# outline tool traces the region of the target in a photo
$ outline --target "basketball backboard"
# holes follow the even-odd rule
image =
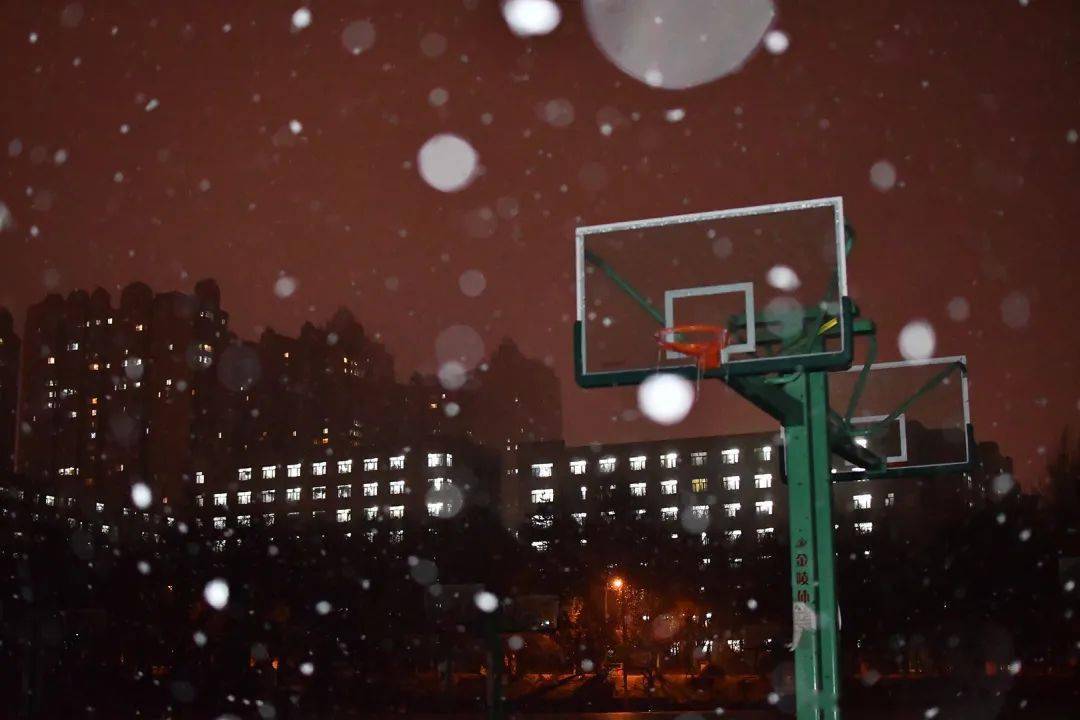
[[[830,441],[834,450],[832,471],[836,480],[926,474],[953,471],[962,472],[970,467],[974,453],[969,410],[966,359],[960,356],[911,361],[901,361],[855,366],[846,371],[829,375],[830,415]],[[870,467],[842,450],[852,443],[884,461],[884,467]]]
[[[584,386],[634,384],[660,369],[695,374],[699,369],[695,359],[671,350],[658,350],[656,333],[663,328],[687,325],[706,325],[727,328],[729,340],[722,353],[723,366],[703,373],[708,376],[729,377],[806,368],[828,370],[847,368],[851,361],[851,312],[847,294],[845,261],[846,247],[842,201],[839,197],[585,227],[576,230],[577,318],[575,344],[578,381]]]

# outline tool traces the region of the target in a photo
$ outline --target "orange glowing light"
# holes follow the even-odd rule
[[[616,590],[622,589],[624,583],[621,578],[616,577],[612,579],[611,583],[611,587]]]

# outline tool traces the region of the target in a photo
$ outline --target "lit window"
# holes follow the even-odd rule
[[[729,542],[734,542],[738,540],[741,536],[742,532],[741,530],[736,529],[734,530],[728,530],[724,532],[725,539]]]
[[[51,356],[50,355],[47,359],[47,364],[52,365],[56,364],[55,363],[55,357]]]
[[[574,460],[569,462],[569,466],[571,475],[581,475],[585,474],[586,468],[586,460]]]
[[[660,456],[661,467],[667,469],[675,468],[677,466],[678,456],[677,452],[668,452]]]
[[[446,453],[445,458],[445,463],[447,467],[451,467],[453,464],[453,457],[452,453]]]
[[[677,479],[668,479],[661,482],[661,495],[671,495],[677,492]]]
[[[327,463],[323,461],[312,463],[312,474],[315,476],[322,476],[326,474],[327,470]]]
[[[301,463],[295,463],[287,465],[287,477],[292,478],[300,477],[301,471]]]
[[[312,487],[311,494],[313,500],[322,500],[326,498],[326,486],[316,486]]]
[[[723,489],[731,491],[735,491],[739,490],[740,484],[740,477],[736,475],[722,477]]]
[[[770,539],[774,536],[774,528],[770,527],[764,528],[758,528],[756,531],[757,540],[760,541]]]
[[[57,472],[62,476],[74,476],[78,470],[74,467],[64,467],[66,468],[62,468]]]
[[[600,459],[598,464],[600,473],[609,473],[614,471],[616,466],[616,458],[612,456]]]
[[[55,506],[55,496],[51,495],[45,495],[45,506]]]
[[[351,473],[353,465],[353,461],[350,459],[343,460],[339,460],[337,463],[337,472],[340,474],[346,474]]]
[[[429,482],[433,490],[439,491],[445,486],[451,485],[452,481],[446,478],[440,477],[433,478],[429,478]]]
[[[739,461],[740,451],[736,448],[731,449],[726,449],[721,451],[722,462],[725,464],[734,464]]]
[[[396,506],[387,506],[387,512],[388,516],[392,518],[402,518],[404,515],[404,505],[398,505]]]
[[[629,458],[629,465],[631,470],[637,471],[644,470],[646,466],[646,456],[636,456]]]
[[[246,527],[251,525],[251,515],[238,515],[236,519],[237,519],[237,525],[240,526]]]
[[[891,492],[887,494],[884,503],[885,507],[892,507],[895,503],[895,493]]]
[[[237,493],[237,503],[241,505],[251,504],[252,492],[250,491],[241,491]]]
[[[755,474],[754,478],[755,482],[755,488],[762,489],[770,488],[772,485],[772,474]]]
[[[273,479],[276,477],[276,473],[277,467],[274,465],[270,465],[268,466],[262,466],[261,473],[262,479]]]
[[[662,521],[671,521],[677,519],[678,513],[678,507],[662,507],[660,510],[660,516]]]
[[[727,644],[730,650],[735,653],[741,653],[743,649],[744,643],[743,639],[728,639]]]
[[[541,503],[554,502],[554,488],[543,488],[541,489],[533,489],[530,494],[532,503],[537,504]]]
[[[363,469],[366,471],[374,471],[378,470],[379,463],[378,458],[366,458],[363,462]]]
[[[227,493],[215,493],[213,496],[213,505],[216,506],[222,507],[227,505]]]
[[[637,520],[641,520],[645,518],[647,514],[647,509],[643,508],[638,508],[634,510],[634,518]]]
[[[337,498],[351,498],[352,494],[352,485],[350,484],[337,485]]]
[[[77,341],[73,341],[68,344],[67,349],[69,351],[75,351],[79,349],[79,344]]]
[[[217,516],[213,518],[213,529],[225,529],[226,518],[223,516]]]
[[[631,483],[629,487],[631,496],[641,497],[645,496],[646,492],[646,482],[637,482],[635,483]]]
[[[297,487],[286,489],[286,502],[298,502],[300,499],[300,495],[301,489]]]
[[[200,471],[196,471],[195,476],[195,484],[205,484],[205,476],[204,472]]]
[[[427,465],[429,468],[434,467],[441,467],[444,463],[444,453],[427,453]]]
[[[706,478],[696,478],[691,480],[691,484],[693,492],[706,492],[708,484]]]
[[[853,496],[853,508],[857,510],[863,510],[870,509],[872,505],[872,495],[868,493],[866,494],[861,494]]]
[[[398,456],[394,456],[389,459],[389,465],[391,469],[403,469],[405,462],[405,455],[400,455]]]
[[[263,503],[272,503],[275,498],[275,490],[271,489],[266,490],[262,490],[260,493],[260,498]]]
[[[238,481],[246,481],[251,480],[252,476],[252,469],[249,467],[238,469]]]
[[[553,470],[553,463],[536,463],[531,466],[532,476],[539,478],[551,477]]]
[[[397,480],[389,482],[389,494],[393,495],[397,495],[405,493],[405,480]]]
[[[377,495],[378,491],[378,482],[369,482],[363,484],[363,496],[368,497],[372,497]]]
[[[336,519],[338,523],[345,522],[349,522],[351,519],[351,509],[346,508],[336,509]]]
[[[364,516],[365,520],[374,520],[377,515],[377,507],[373,506],[371,507],[364,508]]]
[[[773,448],[767,445],[766,446],[762,446],[756,449],[756,454],[759,460],[766,462],[771,461],[772,457]]]
[[[755,511],[757,515],[771,515],[773,512],[773,501],[769,500],[764,501],[759,501],[755,502]]]
[[[741,508],[741,503],[728,503],[724,505],[724,513],[726,517],[732,518],[736,517],[737,513]]]
[[[196,498],[196,506],[199,507],[203,507],[204,505],[204,496],[202,495],[197,495]]]
[[[548,550],[550,544],[549,541],[533,541],[530,543],[533,549],[539,552],[544,552]]]
[[[705,518],[709,517],[710,509],[708,505],[695,505],[691,507],[692,516],[700,518]]]
[[[432,517],[438,517],[443,514],[445,503],[441,502],[426,502],[428,515]]]
[[[98,503],[95,503],[95,508],[98,513],[100,513],[104,511],[104,504],[100,502],[96,502]]]
[[[267,526],[273,525],[275,521],[275,513],[265,513],[263,516],[263,524]]]
[[[859,522],[854,524],[855,533],[861,535],[870,534],[873,530],[873,522]]]
[[[585,485],[581,485],[579,489],[581,499],[585,501],[587,493],[587,488]]]
[[[587,518],[587,513],[583,512],[577,512],[571,513],[571,517],[579,526],[584,525]]]
[[[542,515],[538,514],[532,516],[531,520],[534,527],[545,529],[551,528],[553,524],[553,518],[549,515]]]
[[[690,457],[691,465],[696,466],[705,466],[707,459],[707,452],[701,451],[697,452],[691,452]]]

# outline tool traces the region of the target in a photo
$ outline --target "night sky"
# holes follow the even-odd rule
[[[102,286],[114,292],[132,280],[189,292],[200,277],[216,277],[237,333],[254,339],[266,325],[288,334],[347,305],[394,353],[399,375],[436,369],[435,340],[448,326],[472,326],[490,351],[504,335],[515,338],[525,353],[549,361],[562,378],[565,433],[571,443],[656,437],[661,431],[635,415],[632,391],[579,391],[572,380],[573,228],[580,225],[841,194],[860,239],[847,272],[852,295],[879,325],[883,359],[898,359],[897,333],[909,321],[925,318],[937,332],[936,355],[968,355],[976,433],[1015,457],[1019,479],[1035,488],[1066,427],[1080,427],[1078,189],[1080,110],[1080,6],[1065,2],[779,3],[775,25],[791,38],[786,53],[756,51],[738,73],[682,92],[650,87],[617,69],[593,44],[577,3],[563,3],[563,23],[550,35],[525,40],[509,32],[495,1],[311,2],[312,24],[296,32],[289,23],[300,2],[7,2],[0,27],[3,103],[0,112],[0,198],[11,214],[1,235],[0,302],[21,315],[47,292]],[[483,173],[462,191],[444,194],[425,183],[415,168],[419,147],[438,132],[460,134],[478,152]],[[770,423],[714,382],[678,434],[768,429]],[[896,183],[884,191],[871,182],[871,168],[881,160],[896,168]],[[345,26],[364,20],[360,54],[348,53],[341,36]],[[285,299],[273,291],[282,272],[299,283]]]

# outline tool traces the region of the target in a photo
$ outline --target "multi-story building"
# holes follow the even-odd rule
[[[471,505],[493,506],[498,503],[498,460],[495,454],[465,440],[431,439],[411,446],[351,448],[341,453],[313,452],[301,457],[274,457],[265,453],[260,460],[219,473],[195,471],[195,525],[208,530],[261,526],[325,524],[374,539],[382,533],[391,542],[402,540],[409,530],[426,526],[438,526],[429,521],[455,518]]]
[[[182,489],[187,462],[199,441],[198,422],[212,405],[216,381],[211,367],[230,338],[217,287],[211,280],[198,283],[194,294],[170,293],[156,294],[139,282],[123,289],[118,307],[114,308],[106,290],[72,292],[66,299],[54,294],[28,310],[21,364],[21,393],[15,466],[30,482],[52,486],[77,501],[115,503],[124,501],[135,478],[154,485],[163,501]]]
[[[781,447],[777,433],[754,434],[573,447],[557,442],[518,445],[513,451],[514,465],[506,470],[516,479],[515,505],[509,516],[538,551],[548,546],[547,536],[557,518],[571,519],[582,526],[595,519],[623,522],[635,520],[669,523],[673,535],[692,533],[728,541],[733,549],[733,561],[758,555],[755,549],[786,541],[788,528],[787,492],[782,474]],[[915,479],[871,480],[837,483],[833,487],[834,520],[841,538],[867,536],[877,531],[903,532],[914,524],[922,528],[939,519],[943,521],[973,504],[976,495],[969,477],[959,476],[920,481]]]

